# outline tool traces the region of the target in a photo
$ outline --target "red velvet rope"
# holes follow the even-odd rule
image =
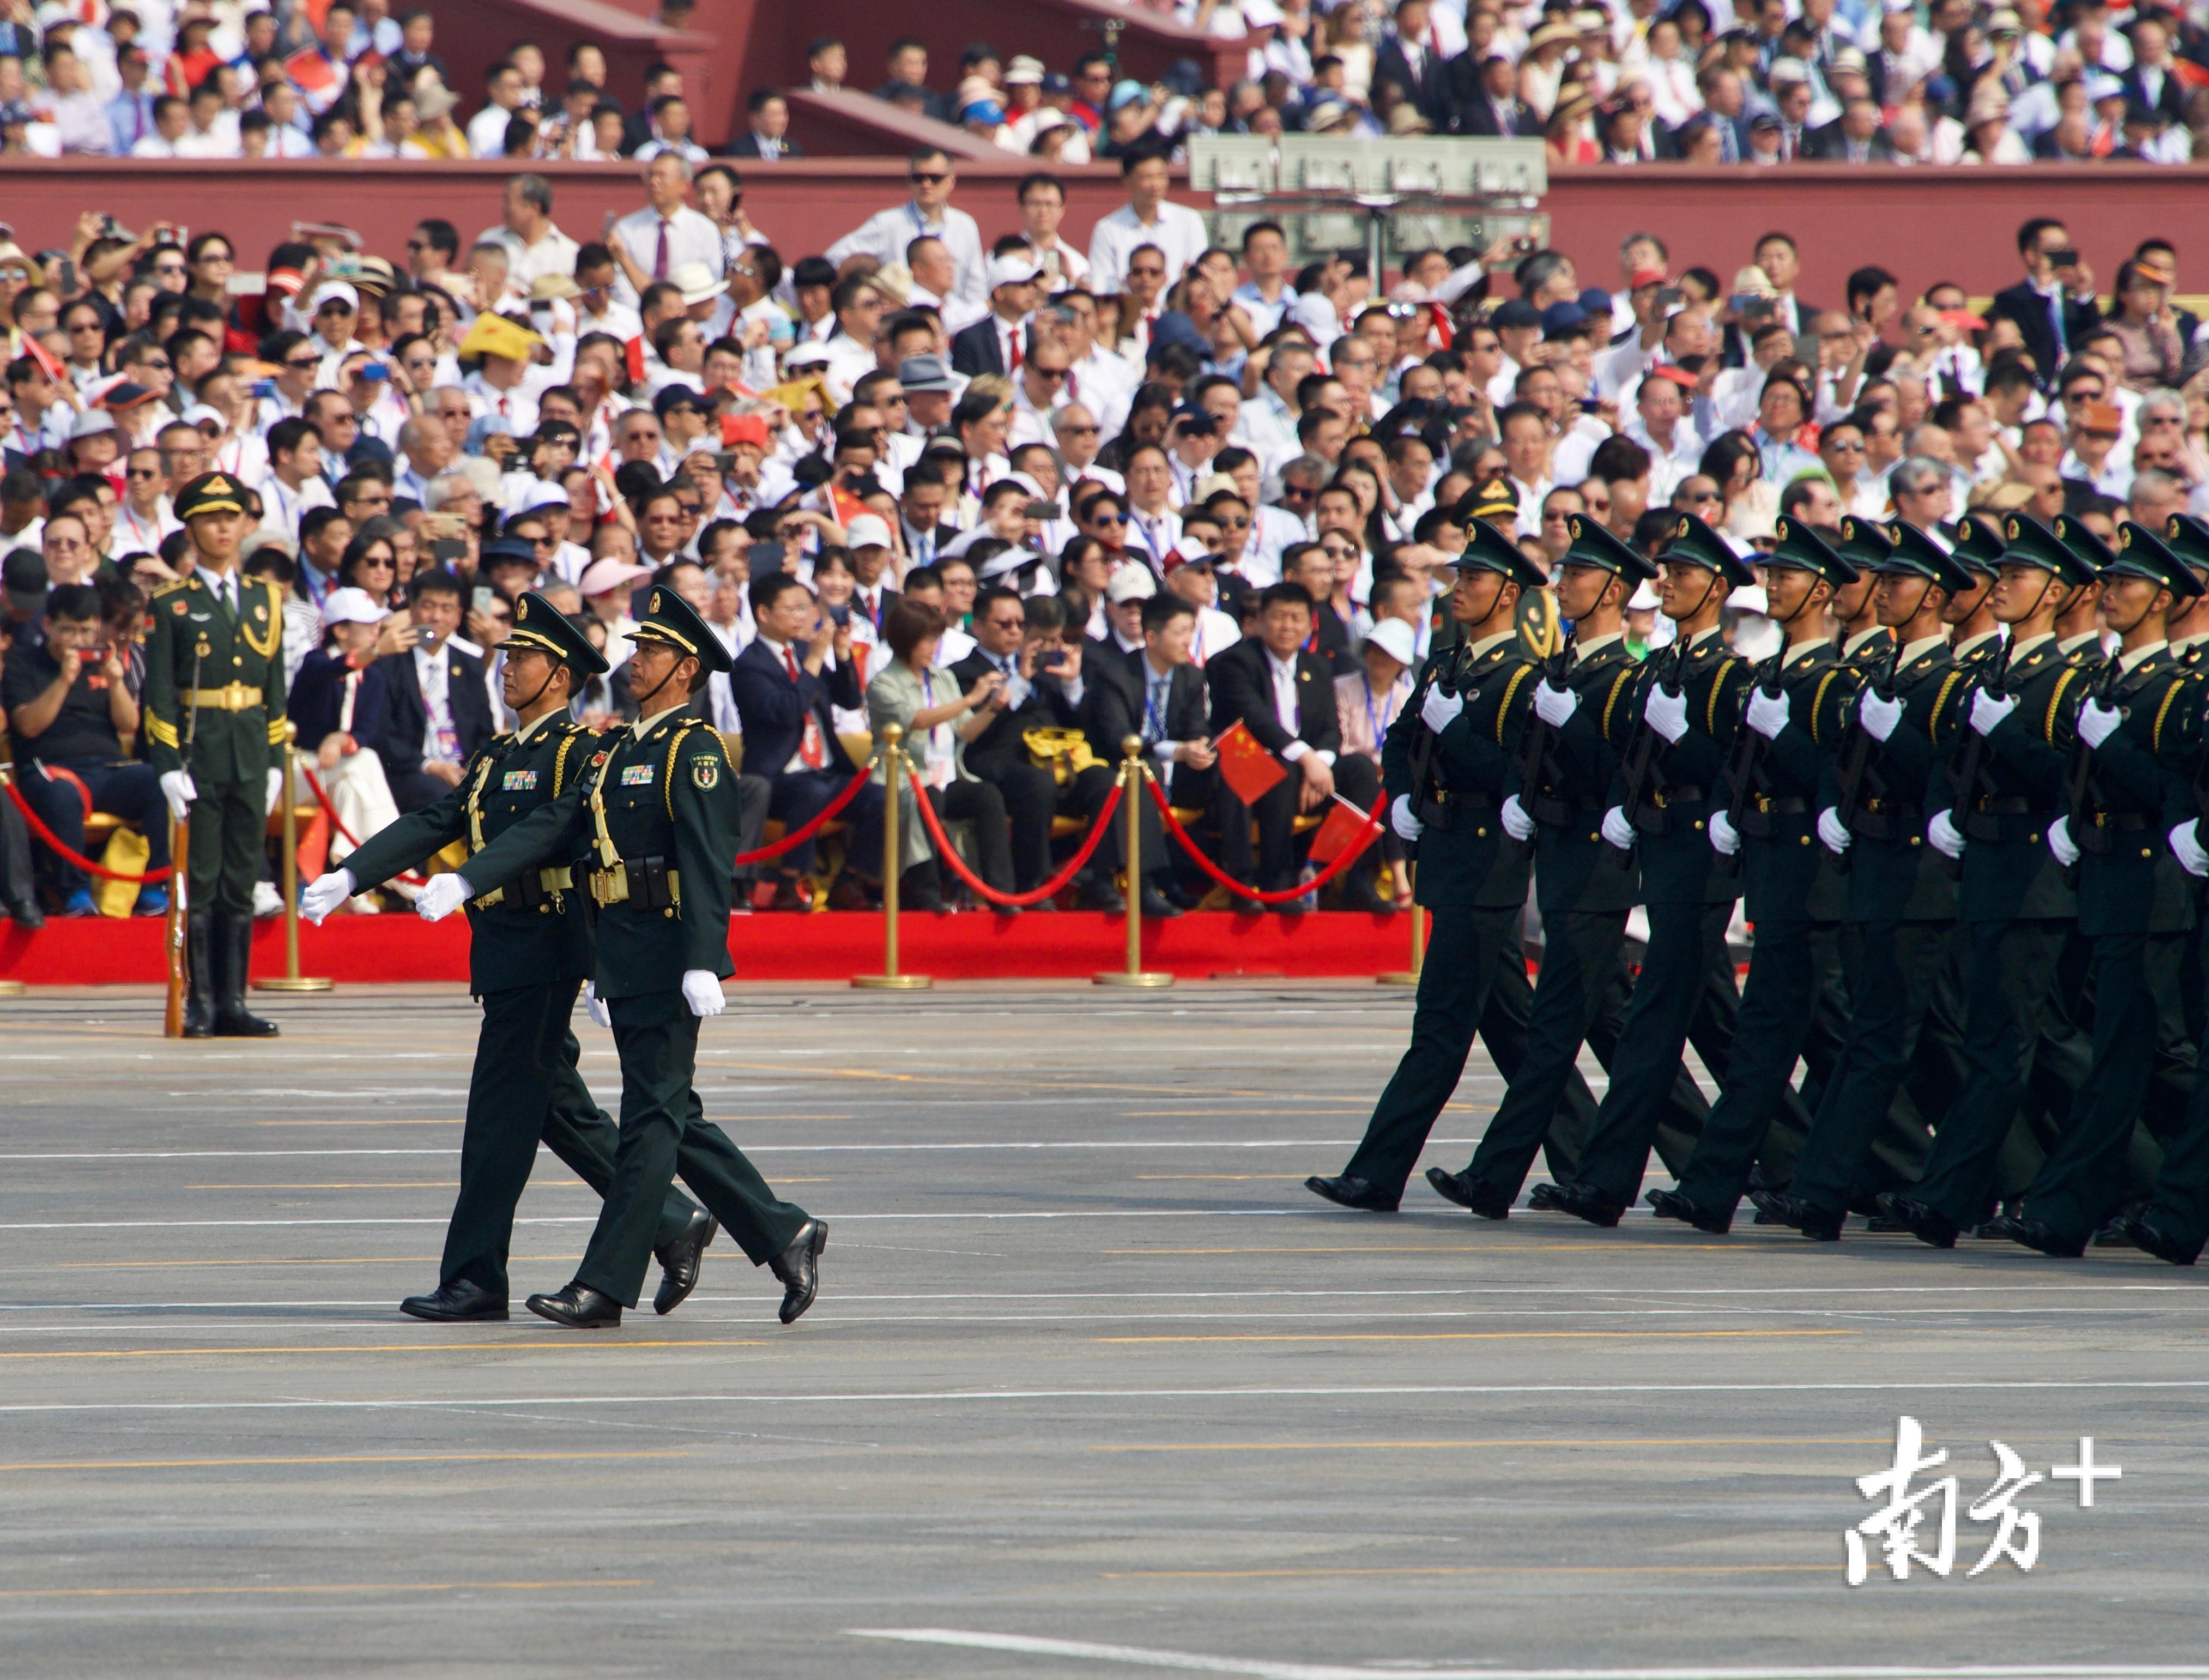
[[[1088,863],[1105,834],[1124,790],[1117,781],[1097,815],[1090,832],[1079,851],[1057,875],[1026,894],[1007,894],[992,888],[973,873],[946,837],[925,786],[917,780],[912,784],[924,823],[936,846],[938,855],[968,887],[989,902],[1008,906],[1029,906],[1041,902],[1063,889]]]
[[[870,775],[874,762],[870,760],[868,764],[860,768],[851,782],[819,813],[799,828],[785,834],[780,840],[750,852],[737,853],[731,862],[733,868],[769,860],[792,850],[814,837],[828,822],[834,819],[856,796]]]
[[[29,829],[54,852],[79,870],[99,878],[150,885],[167,881],[174,872],[174,864],[142,874],[131,874],[112,870],[72,851],[56,837],[10,780],[0,782],[23,817]]]
[[[352,848],[358,849],[364,842],[349,830],[337,814],[313,769],[303,761],[298,761],[298,768],[322,809],[340,836]],[[426,884],[426,877],[409,870],[394,878],[414,886]]]
[[[1366,816],[1368,828],[1351,846],[1309,881],[1293,888],[1269,892],[1252,888],[1226,874],[1201,852],[1175,816],[1165,792],[1153,779],[1147,785],[1161,814],[1162,823],[1209,878],[1237,894],[1260,904],[1276,905],[1288,902],[1321,889],[1354,863],[1381,831],[1381,820],[1388,803],[1385,789]]]

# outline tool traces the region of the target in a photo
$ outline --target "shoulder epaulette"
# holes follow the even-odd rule
[[[159,599],[168,594],[190,587],[196,580],[190,577],[172,580],[160,585],[155,588],[150,599]]]

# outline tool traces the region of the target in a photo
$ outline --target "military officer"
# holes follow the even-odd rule
[[[184,1036],[274,1037],[280,1028],[244,1009],[254,904],[268,816],[281,782],[280,750],[286,732],[281,585],[269,580],[243,578],[238,569],[240,545],[253,523],[245,511],[245,491],[230,476],[214,472],[190,479],[177,493],[173,509],[190,534],[190,573],[156,590],[150,604],[142,708],[149,754],[173,816],[189,824],[185,870],[189,996]]]
[[[686,709],[694,692],[730,662],[719,641],[688,604],[665,586],[651,589],[647,612],[633,635],[630,681],[641,715],[599,749],[573,786],[477,852],[463,873],[435,876],[419,895],[418,912],[434,920],[467,900],[511,888],[517,876],[588,852],[584,887],[598,907],[588,1003],[594,1020],[611,1027],[623,1076],[620,1135],[605,1203],[576,1276],[564,1289],[527,1300],[532,1312],[571,1328],[612,1326],[637,1302],[672,1177],[680,1176],[755,1264],[767,1264],[785,1287],[779,1317],[792,1322],[814,1301],[826,1225],[778,1197],[742,1153],[704,1114],[693,1085],[700,1020],[725,1008],[720,981],[732,971],[727,945],[737,815],[736,782],[717,733]]]
[[[2169,792],[2158,762],[2171,713],[2192,681],[2187,667],[2168,651],[2167,619],[2174,602],[2191,598],[2202,587],[2185,563],[2152,532],[2128,521],[2120,527],[2118,552],[2103,573],[2103,620],[2120,636],[2119,651],[2098,674],[2069,720],[2072,762],[2063,812],[2050,827],[2047,844],[2060,864],[2079,865],[2078,931],[2092,943],[2093,1062],[2072,1111],[2071,1126],[2027,1189],[2022,1212],[1991,1221],[1993,1231],[2055,1257],[2074,1257],[2124,1198],[2126,1156],[2154,1073],[2158,1006],[2151,977],[2151,946],[2182,947],[2192,925],[2195,892],[2164,840]]]
[[[1534,882],[1545,943],[1526,1030],[1527,1051],[1468,1166],[1460,1173],[1430,1166],[1427,1179],[1443,1197],[1486,1219],[1506,1218],[1544,1140],[1552,1177],[1569,1176],[1586,1134],[1561,1136],[1560,1105],[1580,1081],[1575,1063],[1584,1040],[1609,1069],[1628,994],[1623,950],[1627,915],[1637,900],[1635,872],[1600,837],[1600,822],[1611,797],[1618,762],[1602,721],[1622,702],[1639,666],[1622,641],[1624,603],[1656,569],[1592,519],[1574,515],[1555,585],[1560,613],[1574,625],[1563,659],[1550,661],[1550,677],[1533,690],[1536,712],[1499,816],[1511,839],[1534,845]],[[1683,1066],[1676,1078],[1672,1129],[1685,1146],[1708,1108]]]
[[[1306,1187],[1326,1200],[1361,1211],[1394,1212],[1434,1122],[1457,1087],[1478,1026],[1485,1031],[1499,970],[1514,964],[1524,985],[1518,926],[1527,888],[1525,857],[1508,840],[1498,817],[1501,803],[1515,785],[1510,746],[1530,710],[1537,667],[1526,655],[1517,635],[1520,594],[1543,588],[1543,576],[1506,537],[1484,521],[1474,521],[1457,569],[1449,609],[1460,635],[1446,653],[1431,660],[1383,742],[1383,769],[1395,832],[1418,846],[1416,892],[1418,904],[1433,911],[1433,927],[1417,989],[1411,1045],[1376,1105],[1363,1138],[1339,1176],[1309,1177]],[[1490,1040],[1500,1067],[1508,1052]]]
[[[541,1141],[603,1197],[611,1182],[618,1132],[592,1097],[578,1069],[579,1048],[570,1027],[578,991],[589,972],[590,928],[570,870],[563,867],[527,872],[471,905],[471,989],[485,1011],[463,1136],[460,1185],[447,1236],[437,1290],[401,1302],[402,1312],[434,1322],[504,1321],[509,1314],[507,1260],[514,1214]],[[503,646],[503,697],[521,724],[478,751],[443,799],[381,830],[305,890],[302,912],[316,922],[360,890],[419,864],[456,841],[473,853],[575,782],[598,741],[569,714],[574,690],[608,668],[603,655],[544,597],[532,592],[515,602],[514,628]],[[695,1288],[703,1253],[717,1228],[711,1216],[671,1189],[664,1205],[653,1247],[665,1273],[654,1310],[670,1312]]]
[[[1951,556],[1970,576],[1972,583],[1949,602],[1945,617],[1950,629],[1950,658],[1956,665],[1968,671],[1993,658],[2000,645],[1999,625],[1990,605],[2005,543],[2000,534],[1977,515],[1968,515],[1956,523],[1940,527],[1940,536],[1949,543]]]
[[[1708,838],[1709,818],[1718,808],[1727,750],[1745,702],[1749,667],[1725,650],[1719,624],[1729,593],[1754,578],[1727,540],[1693,515],[1682,515],[1661,554],[1660,608],[1677,626],[1674,645],[1645,663],[1609,720],[1610,738],[1624,756],[1615,799],[1598,830],[1617,852],[1638,854],[1650,936],[1594,1129],[1571,1181],[1536,1187],[1531,1206],[1569,1213],[1598,1225],[1614,1225],[1635,1194],[1692,1031],[1705,1064],[1722,1078],[1730,1059],[1739,998],[1725,933],[1739,885],[1719,867]]]
[[[1835,659],[1823,621],[1835,591],[1857,581],[1857,571],[1812,528],[1789,516],[1776,524],[1777,545],[1763,562],[1768,612],[1783,633],[1784,645],[1756,673],[1729,768],[1730,804],[1712,813],[1708,840],[1716,852],[1740,857],[1745,912],[1756,933],[1723,1089],[1675,1190],[1653,1190],[1648,1199],[1658,1217],[1677,1219],[1717,1235],[1727,1231],[1773,1116],[1781,1108],[1811,1020],[1817,983],[1813,926],[1839,921],[1838,882],[1823,869],[1814,831],[1821,756],[1812,732],[1816,695]]]

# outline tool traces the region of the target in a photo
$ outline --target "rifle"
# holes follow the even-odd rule
[[[169,912],[165,930],[166,981],[164,1034],[170,1039],[184,1036],[187,961],[190,824],[188,816],[172,818],[171,842],[172,869]],[[193,697],[187,708],[180,754],[183,768],[190,774],[196,738],[200,682],[200,657],[196,643],[190,691]]]
[[[1969,727],[1966,717],[1963,749],[1951,767],[1953,808],[1959,813],[1967,813],[1979,781],[1987,738]],[[1990,696],[1998,700],[2005,696],[2007,667],[2014,636],[2004,640],[1989,661],[1982,688]],[[1961,859],[1944,858],[1944,865],[1952,878],[1960,876]]]
[[[1646,714],[1637,720],[1637,731],[1624,766],[1627,786],[1622,808],[1628,822],[1638,827],[1635,820],[1656,770],[1655,757],[1665,743],[1646,720]],[[1668,693],[1678,692],[1680,670],[1684,659],[1686,637],[1680,636],[1664,654],[1656,655],[1656,685]],[[1621,868],[1631,866],[1634,854],[1629,851],[1622,852],[1617,862]]]
[[[1427,809],[1435,803],[1432,798],[1432,762],[1437,738],[1435,731],[1421,726],[1411,749],[1411,791],[1410,795],[1412,814],[1424,823]],[[1434,685],[1446,695],[1454,695],[1459,659],[1464,645],[1460,641],[1433,656]],[[1405,843],[1407,860],[1417,858],[1417,841]],[[1447,827],[1446,822],[1437,821],[1435,827]]]
[[[1552,731],[1537,711],[1527,723],[1520,763],[1520,802],[1532,817],[1533,801],[1538,797],[1543,785],[1543,769]],[[1565,689],[1570,660],[1570,643],[1562,642],[1557,650],[1543,662],[1542,682]],[[1516,842],[1523,854],[1533,852],[1536,840]]]
[[[1767,742],[1748,725],[1744,711],[1725,772],[1731,792],[1726,816],[1738,835],[1749,800],[1754,797],[1757,767]],[[1785,645],[1761,665],[1752,681],[1751,691],[1761,690],[1768,698],[1778,699],[1781,695],[1780,677],[1786,650]],[[1730,876],[1737,874],[1741,867],[1742,851],[1738,846],[1733,854],[1718,858],[1720,874]]]
[[[2074,743],[2068,777],[2067,816],[2074,828],[2073,844],[2078,844],[2075,828],[2088,798],[2092,768],[2092,750],[2076,731],[2074,720]],[[2123,673],[2121,659],[2112,654],[2089,680],[2078,717],[2082,717],[2085,705],[2110,699]],[[2066,885],[2075,890],[2079,881],[2080,864],[2074,860],[2065,870]]]
[[[1839,818],[1846,826],[1851,826],[1875,741],[1859,717],[1862,701],[1859,695],[1857,714],[1852,714],[1850,734],[1839,774]],[[1899,638],[1890,637],[1883,671],[1872,677],[1868,686],[1883,700],[1893,700],[1900,648]],[[1834,860],[1835,873],[1847,874],[1851,863],[1850,852],[1843,851]]]

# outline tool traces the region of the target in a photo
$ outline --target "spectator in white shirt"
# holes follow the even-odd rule
[[[655,280],[666,280],[673,268],[701,262],[717,280],[725,273],[722,231],[709,219],[684,202],[691,178],[691,164],[672,151],[653,158],[645,172],[649,206],[611,223],[606,242],[620,272],[615,292],[619,302],[634,309],[643,289]]]
[[[479,235],[476,244],[500,245],[508,255],[509,286],[525,297],[539,279],[550,276],[572,277],[577,267],[578,243],[559,229],[551,219],[552,189],[544,176],[530,173],[510,178],[503,196],[503,224]]]
[[[1273,331],[1298,300],[1285,278],[1289,255],[1285,232],[1277,222],[1263,220],[1251,224],[1243,232],[1242,248],[1244,266],[1249,269],[1251,279],[1232,292],[1231,301],[1243,310],[1255,333],[1261,338]]]
[[[515,114],[524,103],[525,89],[521,74],[509,58],[496,62],[485,74],[487,104],[470,120],[466,131],[471,153],[478,158],[498,158],[505,155],[507,131]]]
[[[1067,206],[1064,184],[1056,176],[1038,171],[1023,178],[1015,189],[1022,218],[1022,233],[1037,254],[1050,283],[1048,290],[1053,292],[1084,284],[1090,268],[1086,259],[1062,238],[1060,230]]]
[[[279,421],[267,433],[271,471],[260,488],[265,507],[261,528],[274,531],[298,544],[301,515],[312,508],[335,506],[332,488],[323,474],[319,436],[306,420],[292,418]]]
[[[1130,202],[1099,220],[1093,232],[1089,254],[1091,290],[1100,294],[1122,291],[1129,253],[1141,245],[1156,246],[1166,261],[1165,287],[1170,289],[1209,244],[1204,218],[1195,210],[1166,201],[1171,172],[1165,158],[1154,154],[1136,153],[1123,159],[1123,177]]]
[[[871,256],[883,267],[900,261],[909,242],[925,234],[942,238],[957,264],[956,297],[977,316],[986,307],[985,255],[974,218],[948,204],[958,181],[950,157],[938,149],[928,148],[913,152],[908,159],[908,180],[913,194],[909,202],[879,213],[828,248],[825,260],[839,268],[853,256]]]

